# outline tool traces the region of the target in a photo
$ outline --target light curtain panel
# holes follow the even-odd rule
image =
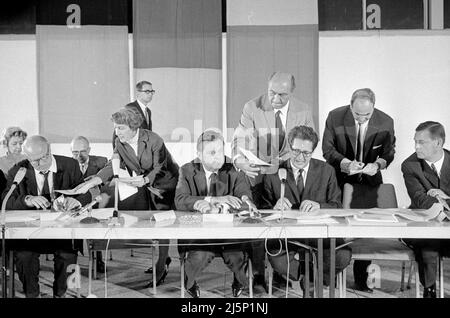
[[[133,29],[134,67],[135,83],[145,79],[153,84],[153,88],[156,92],[150,105],[152,112],[153,131],[160,135],[166,141],[179,141],[188,142],[195,141],[204,129],[212,127],[221,128],[222,112],[222,71],[221,36],[222,18],[221,0],[134,0],[133,5]]]
[[[110,117],[112,113],[130,101],[129,85],[129,54],[127,16],[128,8],[126,0],[42,0],[37,3],[36,30],[38,81],[39,131],[52,142],[68,142],[76,135],[84,135],[92,142],[111,142],[113,127]]]
[[[227,0],[227,128],[236,128],[244,105],[249,100],[267,92],[267,79],[275,71],[282,71],[294,74],[297,87],[294,92],[295,96],[312,107],[315,124],[318,128],[318,18],[317,1],[313,0]]]

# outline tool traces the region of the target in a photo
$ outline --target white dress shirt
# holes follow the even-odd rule
[[[131,146],[134,151],[134,152],[137,157],[138,151],[138,144],[139,132],[139,128],[138,128],[135,136],[130,139],[127,143]]]
[[[289,106],[289,100],[286,105],[284,107],[277,109],[272,109],[276,117],[276,115],[278,111],[281,111],[280,116],[281,121],[283,125],[283,129],[286,133],[287,118]]]
[[[303,181],[303,185],[305,188],[307,175],[309,168],[309,162],[303,169],[302,174]],[[297,182],[298,174],[299,176],[300,169],[296,168],[292,163],[293,162],[290,162],[293,172],[295,181]]]
[[[146,110],[147,106],[142,103],[142,102],[137,99],[137,101],[144,115],[144,119],[148,125],[149,121],[148,114]]]
[[[52,162],[49,169],[48,170],[49,172],[47,177],[48,181],[49,189],[50,193],[53,193],[54,190],[53,185],[53,173],[57,173],[57,166],[56,161],[53,155],[51,155],[52,161]],[[41,195],[42,193],[43,188],[45,180],[45,176],[39,171],[35,169],[34,169],[36,180],[38,195]]]
[[[434,163],[427,160],[425,160],[426,162],[430,167],[432,170],[431,165],[431,164],[435,164],[434,165],[437,171],[437,173],[440,179],[441,173],[441,171],[444,159],[444,152],[443,152],[441,157],[438,161],[434,162]]]

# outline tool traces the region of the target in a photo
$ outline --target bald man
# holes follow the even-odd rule
[[[263,175],[267,173],[275,173],[278,169],[278,162],[288,159],[290,150],[287,140],[287,133],[294,127],[303,125],[314,128],[313,118],[310,106],[302,102],[293,96],[295,86],[295,78],[291,73],[275,72],[268,79],[267,93],[248,101],[244,106],[239,123],[233,136],[232,145],[232,159],[236,169],[245,173],[250,184],[254,200],[257,206],[261,207],[263,203],[261,196],[263,184]],[[252,259],[255,271],[255,283],[264,285],[264,261],[265,253],[263,240],[253,247]],[[269,170],[263,166],[257,166],[250,163],[240,150],[240,147],[248,150],[262,160],[273,165]]]
[[[77,161],[67,157],[52,155],[50,144],[43,136],[36,135],[28,138],[23,145],[23,150],[26,160],[21,161],[12,168],[8,177],[7,187],[2,196],[3,198],[12,185],[14,177],[21,166],[27,169],[24,178],[14,191],[6,206],[7,210],[26,210],[30,209],[45,210],[50,209],[52,200],[56,197],[54,190],[63,190],[72,189],[84,181]],[[16,267],[22,284],[26,298],[40,297],[39,278],[39,257],[41,253],[54,254],[54,273],[53,296],[57,298],[65,296],[67,285],[67,277],[66,270],[68,265],[76,263],[78,250],[82,250],[82,240],[14,240],[7,244],[15,251]],[[74,197],[65,197],[65,203],[68,208],[72,208],[78,205],[85,205],[91,201],[91,195],[88,193]]]

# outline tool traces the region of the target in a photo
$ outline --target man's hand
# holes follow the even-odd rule
[[[194,209],[195,210],[200,211],[202,214],[207,213],[210,211],[211,211],[212,207],[209,202],[208,202],[204,200],[199,200],[195,202],[193,207]]]
[[[447,194],[440,189],[431,189],[427,192],[427,196],[428,195],[432,197],[440,197],[440,198],[445,200],[450,198]]]
[[[80,184],[76,187],[73,189],[79,194],[83,194],[87,192],[90,189],[102,183],[102,179],[100,177],[96,176],[92,178],[91,179]]]
[[[281,197],[277,202],[275,206],[274,207],[275,210],[281,210],[283,206],[284,211],[285,210],[290,210],[292,206],[292,205],[288,199],[286,198],[281,199]]]
[[[64,205],[66,211],[70,211],[77,208],[82,206],[80,202],[77,200],[71,197],[66,197],[65,196],[63,205]]]
[[[260,170],[261,169],[257,166],[249,163],[249,162],[246,158],[242,157],[239,157],[234,161],[235,167],[241,170],[248,176],[252,178],[256,177],[258,174]]]
[[[320,204],[314,201],[308,200],[304,200],[301,204],[299,209],[301,213],[302,212],[312,212],[316,211],[320,209]]]
[[[50,203],[45,197],[41,196],[32,196],[30,195],[25,197],[25,204],[29,207],[34,207],[38,209],[43,208],[41,209],[46,209],[50,207],[51,205]]]
[[[360,170],[364,167],[364,163],[356,161],[356,160],[351,161],[347,159],[343,159],[340,164],[341,170],[343,173],[350,174],[350,172],[352,172]]]
[[[223,204],[225,203],[229,205],[233,208],[238,209],[241,207],[242,202],[239,198],[229,195],[225,196],[213,197],[211,197],[211,204],[215,205],[216,204]]]
[[[375,175],[378,171],[378,165],[374,163],[368,163],[364,168],[362,173],[371,176]]]

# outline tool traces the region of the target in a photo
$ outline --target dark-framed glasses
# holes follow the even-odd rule
[[[291,147],[291,150],[296,157],[300,155],[300,154],[303,155],[304,158],[308,158],[312,156],[312,152],[306,151],[301,151],[300,149],[296,149]]]
[[[145,92],[147,94],[152,94],[152,95],[156,93],[156,91],[154,90],[139,90],[139,92]]]

